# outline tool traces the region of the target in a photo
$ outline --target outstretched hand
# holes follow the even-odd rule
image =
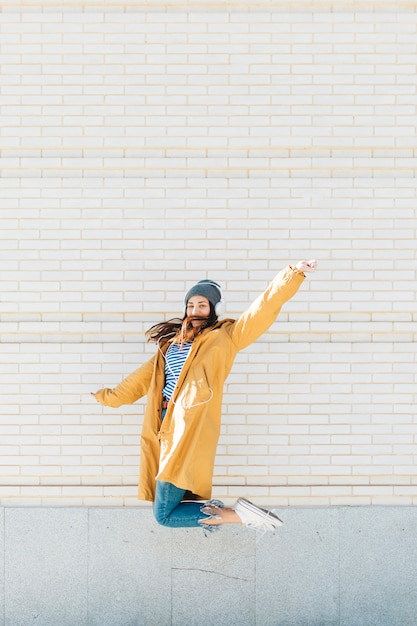
[[[317,267],[317,261],[315,260],[302,260],[297,263],[295,267],[300,271],[304,273],[314,273]]]

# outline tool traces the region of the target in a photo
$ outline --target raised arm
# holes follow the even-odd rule
[[[288,301],[298,290],[305,278],[304,272],[314,272],[317,265],[316,261],[312,260],[310,261],[301,261],[294,266],[289,266],[278,273],[268,286],[238,319],[232,327],[230,331],[232,340],[239,350],[245,348],[266,332],[273,323],[278,315],[284,303]]]

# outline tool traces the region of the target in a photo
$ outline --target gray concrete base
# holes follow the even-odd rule
[[[8,508],[0,509],[0,585],[3,591],[0,603],[0,625],[8,626],[202,626],[415,626],[417,622],[417,511],[414,507],[347,508],[291,508],[278,510],[286,525],[274,536],[265,536],[258,541],[254,532],[235,527],[227,527],[206,538],[200,529],[166,529],[156,525],[149,508]]]

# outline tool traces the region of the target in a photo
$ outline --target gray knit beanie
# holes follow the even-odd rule
[[[188,290],[184,300],[186,306],[188,301],[192,296],[199,295],[204,297],[208,299],[211,304],[215,307],[221,301],[222,295],[221,286],[214,281],[207,279],[203,279]]]

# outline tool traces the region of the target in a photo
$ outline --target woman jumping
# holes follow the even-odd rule
[[[213,469],[220,429],[223,386],[238,352],[248,346],[266,332],[275,320],[281,308],[298,290],[305,277],[305,272],[315,272],[317,261],[310,260],[291,265],[279,272],[266,289],[238,319],[218,319],[222,296],[219,283],[205,279],[193,286],[185,295],[185,313],[182,319],[175,319],[153,325],[146,333],[148,341],[156,343],[157,349],[155,355],[113,389],[102,389],[92,394],[100,404],[114,408],[133,403],[144,396],[148,396],[141,436],[139,499],[153,502],[154,517],[159,524],[170,527],[202,527],[206,530],[214,530],[222,524],[242,524],[247,527],[274,532],[283,523],[274,513],[259,507],[244,498],[239,498],[232,507],[225,507],[220,500],[211,500]]]

